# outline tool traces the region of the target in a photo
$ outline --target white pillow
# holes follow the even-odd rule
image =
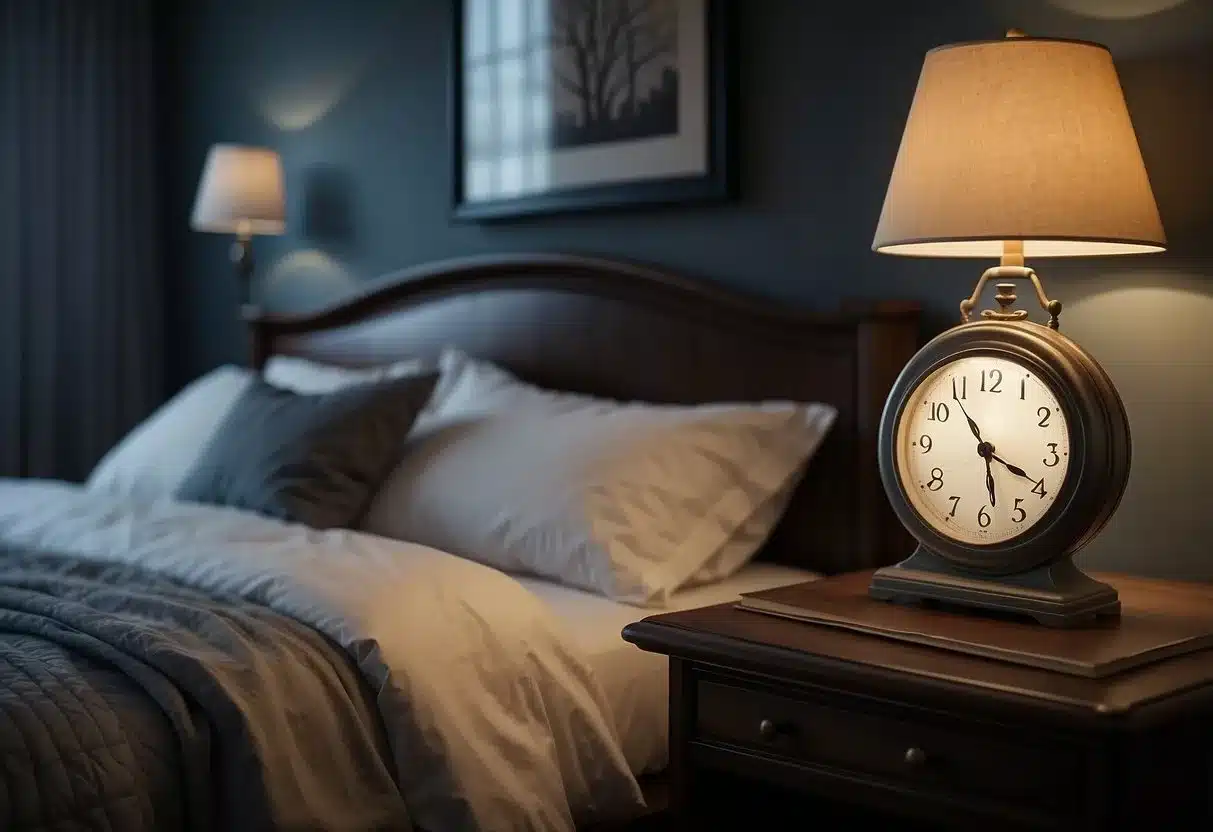
[[[782,489],[756,508],[750,516],[688,581],[684,588],[709,584],[721,581],[732,576],[748,563],[771,535],[783,516],[800,480],[801,476],[792,476]]]
[[[534,574],[638,605],[658,605],[708,566],[708,577],[737,569],[763,541],[732,548],[725,563],[711,562],[755,514],[796,480],[837,414],[829,405],[774,402],[683,407],[617,402],[545,390],[521,382],[495,366],[448,349],[440,361],[446,389],[442,400],[414,429],[406,457],[379,492],[362,525],[366,531],[435,547],[511,572]],[[767,535],[779,517],[763,520]]]
[[[423,374],[432,371],[433,363],[417,359],[405,360],[386,365],[358,369],[335,366],[293,356],[276,355],[271,357],[264,367],[263,377],[268,383],[302,394],[331,393],[357,384],[376,382]]]
[[[148,499],[171,497],[193,466],[200,453],[246,388],[251,377],[251,370],[228,365],[216,369],[192,382],[133,429],[101,459],[87,480],[87,488],[112,491],[126,496]]]

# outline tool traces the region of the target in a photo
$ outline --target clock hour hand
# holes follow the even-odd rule
[[[992,459],[999,462],[1004,466],[1014,475],[1024,478],[1036,483],[1038,481],[1026,473],[1023,469],[1004,460],[996,454],[991,453]]]
[[[960,408],[962,413],[967,420],[969,428],[979,443],[983,441],[978,426],[969,416],[966,411],[963,404],[954,392],[953,397],[954,400]]]

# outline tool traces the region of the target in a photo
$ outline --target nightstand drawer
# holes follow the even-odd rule
[[[996,798],[1011,803],[1029,802],[1042,809],[1070,804],[1081,787],[1082,752],[1073,748],[1029,744],[978,724],[968,725],[956,719],[926,721],[918,711],[877,714],[787,697],[739,684],[702,680],[698,682],[695,740],[739,746],[792,762],[859,774],[940,794]]]

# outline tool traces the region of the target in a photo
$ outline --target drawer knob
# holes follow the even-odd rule
[[[915,767],[923,765],[926,761],[927,757],[926,753],[921,748],[915,747],[911,747],[905,751],[904,759],[907,764]]]
[[[773,740],[779,732],[778,727],[775,722],[769,719],[762,719],[759,724],[759,735],[765,740]]]

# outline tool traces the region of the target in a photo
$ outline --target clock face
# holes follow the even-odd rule
[[[897,474],[906,495],[919,516],[943,536],[967,545],[993,545],[1022,535],[1042,519],[1055,500],[1070,466],[1069,428],[1062,407],[1050,387],[1029,368],[1002,356],[966,356],[940,366],[910,393],[894,434]]]

